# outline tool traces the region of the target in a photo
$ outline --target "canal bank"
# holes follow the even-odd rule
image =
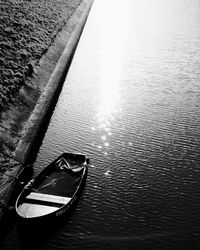
[[[1,122],[1,132],[7,145],[9,145],[12,150],[5,152],[5,163],[10,165],[7,171],[2,176],[0,193],[1,197],[0,218],[0,223],[1,223],[12,193],[16,184],[18,174],[20,173],[26,163],[28,155],[36,142],[36,139],[41,129],[43,124],[49,117],[63,84],[80,37],[88,16],[93,0],[83,0],[69,20],[67,24],[58,35],[54,43],[40,61],[40,67],[38,68],[36,76],[31,79],[32,85],[28,84],[23,87],[19,96],[20,100],[18,104],[12,106],[7,114]],[[34,81],[41,81],[41,89],[33,89]]]

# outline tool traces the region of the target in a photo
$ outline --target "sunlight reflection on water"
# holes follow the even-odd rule
[[[129,11],[129,5],[129,1],[122,5],[120,1],[112,1],[100,1],[97,3],[98,5],[99,12],[96,13],[95,20],[97,21],[96,25],[99,30],[103,29],[104,37],[101,38],[101,42],[99,48],[101,52],[100,62],[99,97],[96,118],[96,126],[92,127],[92,131],[98,131],[100,134],[100,141],[101,145],[96,146],[103,151],[106,156],[108,154],[107,149],[110,145],[109,141],[113,134],[112,131],[113,127],[118,124],[117,119],[122,111],[121,106],[121,85],[123,58],[126,47],[126,44],[128,36],[128,32],[129,28],[127,20]],[[126,14],[122,19],[118,17],[119,11]],[[115,10],[112,17],[110,17],[110,11],[115,5]],[[105,18],[98,18],[98,14],[102,13],[102,8]],[[119,37],[119,30],[121,31],[121,35]],[[111,22],[107,22],[108,18]],[[104,7],[106,3],[107,8]],[[107,24],[104,24],[105,20]],[[109,39],[103,39],[107,37]]]

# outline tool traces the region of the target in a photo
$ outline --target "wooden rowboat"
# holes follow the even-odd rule
[[[35,178],[28,183],[24,188],[18,197],[16,201],[15,207],[16,211],[18,217],[24,221],[39,221],[48,220],[51,218],[57,218],[71,210],[72,207],[77,200],[80,194],[85,178],[86,178],[87,168],[89,161],[85,155],[68,153],[64,153],[50,164]]]

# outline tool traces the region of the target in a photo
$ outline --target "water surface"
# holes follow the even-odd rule
[[[109,0],[96,0],[93,6],[60,97],[54,112],[35,164],[36,173],[44,167],[46,160],[51,161],[64,151],[80,152],[88,155],[93,165],[89,170],[85,188],[77,208],[70,219],[58,232],[42,245],[38,245],[36,249],[180,249],[198,249],[200,245],[200,195],[200,172],[199,168],[200,156],[199,152],[200,140],[199,126],[200,122],[200,45],[200,2],[196,0]],[[5,245],[5,249],[20,248],[19,238],[12,236],[11,241]]]

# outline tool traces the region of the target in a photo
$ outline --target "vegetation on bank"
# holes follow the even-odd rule
[[[82,0],[4,0],[0,0],[0,115],[9,105],[9,103],[14,103],[17,99],[17,95],[19,92],[21,86],[25,84],[27,77],[31,76],[41,57],[47,50],[53,41],[56,35],[66,23],[68,19]]]

